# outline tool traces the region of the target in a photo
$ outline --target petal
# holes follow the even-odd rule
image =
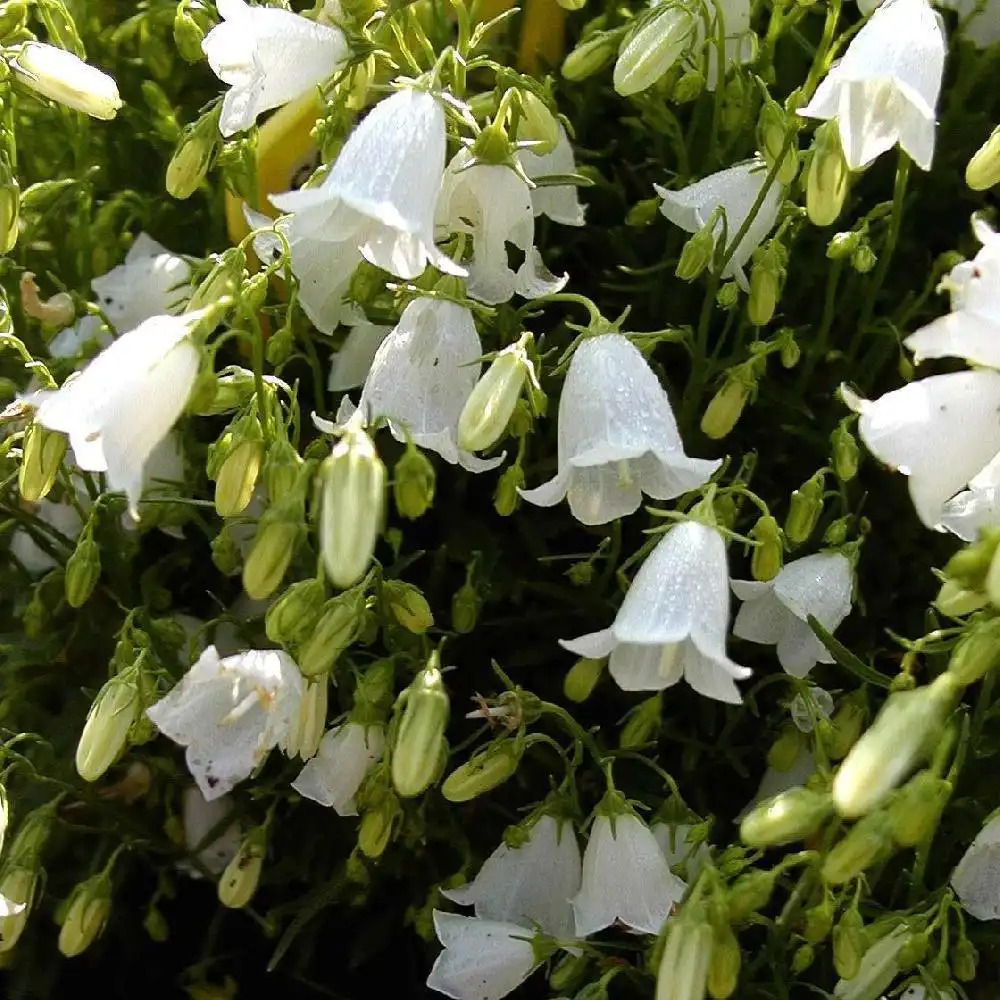
[[[801,678],[805,677],[817,662],[834,663],[833,659],[805,622],[792,618],[788,623],[785,632],[777,644],[776,651],[779,661],[786,672],[792,676]]]
[[[299,775],[292,783],[292,787],[305,797],[323,806],[331,807],[341,816],[354,816],[358,814],[354,798],[364,778],[373,765],[381,758],[385,743],[383,726],[365,726],[351,722],[345,725],[330,730],[323,737],[316,755],[306,763]]]
[[[1000,370],[1000,324],[994,320],[971,312],[960,310],[934,320],[904,340],[904,346],[914,353],[914,361],[918,364],[929,358],[954,357],[961,358],[973,364]]]
[[[965,491],[945,503],[940,519],[940,526],[966,541],[974,541],[981,528],[1000,525],[1000,488],[992,487],[986,489]]]
[[[958,896],[964,909],[975,918],[981,920],[1000,920],[1000,819],[992,819],[982,830],[965,853],[952,874],[950,884]]]
[[[705,484],[721,466],[721,460],[707,460],[688,457],[681,450],[673,451],[660,451],[655,454],[647,454],[634,461],[631,466],[643,493],[652,498],[660,500],[671,500]]]
[[[530,194],[534,215],[547,215],[554,222],[564,225],[581,226],[585,223],[585,211],[579,201],[577,188],[573,185],[540,185],[532,189]],[[571,175],[577,172],[573,149],[564,127],[560,122],[559,127],[560,136],[555,148],[548,154],[538,155],[529,151],[519,151],[515,155],[530,180],[537,181],[549,176]]]
[[[746,679],[753,672],[735,663],[723,654],[705,652],[693,641],[689,640],[684,646],[682,653],[684,678],[693,689],[706,697],[732,704],[741,704],[742,697],[735,683],[735,679]]]
[[[292,270],[299,282],[299,300],[306,314],[321,332],[332,334],[349,313],[345,298],[353,274],[361,260],[361,253],[353,242],[336,243],[300,237],[290,244]]]
[[[792,561],[783,567],[774,582],[774,593],[778,600],[802,621],[812,614],[831,633],[840,624],[850,611],[853,580],[850,562],[843,554],[836,552],[822,552]]]
[[[765,584],[766,590],[758,597],[747,599],[738,612],[732,630],[734,636],[754,643],[767,644],[777,643],[784,633],[789,621],[792,616],[788,610],[773,594],[773,588]]]
[[[569,468],[560,470],[557,475],[547,482],[535,488],[527,490],[519,489],[519,493],[522,498],[532,504],[545,507],[550,507],[559,503],[565,498],[573,472]]]
[[[642,503],[642,494],[638,485],[632,478],[623,478],[622,471],[619,467],[606,465],[572,469],[567,490],[567,498],[571,512],[575,518],[583,524],[590,525],[604,524],[635,512]]]
[[[333,357],[328,382],[328,390],[342,392],[363,385],[379,347],[391,331],[392,327],[363,322],[352,327],[340,349]]]
[[[618,643],[611,629],[606,629],[601,631],[584,635],[572,640],[559,640],[559,644],[565,649],[579,656],[597,659],[603,658],[609,655]]]
[[[680,656],[682,643],[673,643],[654,645],[623,643],[615,646],[610,655],[609,672],[621,689],[628,691],[639,691],[662,690],[679,682],[683,676],[683,666]]]

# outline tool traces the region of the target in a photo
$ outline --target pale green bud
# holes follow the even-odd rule
[[[210,548],[213,565],[224,575],[229,576],[235,575],[239,571],[241,556],[240,548],[235,539],[224,524],[222,528],[210,542]]]
[[[985,620],[980,620],[971,625],[954,649],[948,664],[948,673],[961,685],[969,685],[981,679],[1000,664],[1000,618],[990,618]],[[989,592],[990,577],[993,567],[987,577],[987,588]],[[993,563],[998,562],[995,554]]]
[[[816,226],[826,226],[832,224],[841,212],[847,193],[850,172],[841,147],[837,120],[831,120],[820,125],[816,130],[806,183],[806,204],[808,217]]]
[[[700,426],[703,433],[714,440],[722,439],[730,433],[737,423],[756,384],[756,380],[747,366],[739,366],[730,370],[722,386],[711,400],[702,418]]]
[[[494,508],[499,515],[504,517],[512,515],[520,504],[519,488],[525,486],[525,478],[523,470],[519,463],[515,463],[503,472],[498,481],[494,499]]]
[[[927,769],[917,774],[904,785],[889,806],[888,812],[892,827],[892,836],[900,847],[915,847],[923,842],[933,833],[952,792],[952,784]]]
[[[874,813],[862,818],[828,854],[822,867],[822,877],[829,884],[838,885],[851,881],[880,859],[891,848],[892,842],[891,822],[885,813]]]
[[[827,754],[832,761],[842,760],[859,738],[868,714],[867,698],[864,692],[860,691],[845,698],[830,720],[831,725],[824,743]]]
[[[300,648],[297,661],[303,676],[316,677],[330,672],[339,657],[357,637],[363,623],[365,607],[364,592],[356,589],[344,593],[326,602],[318,621],[309,637]]]
[[[797,365],[801,357],[801,349],[795,337],[795,332],[789,328],[781,332],[781,345],[779,353],[780,362],[785,369],[792,369]]]
[[[173,25],[173,35],[175,44],[180,55],[187,62],[193,64],[199,63],[204,57],[202,42],[204,38],[204,32],[190,11],[191,3],[187,0],[180,0],[176,8]]]
[[[268,448],[264,460],[261,475],[269,496],[274,497],[284,497],[294,493],[300,489],[303,459],[288,440],[283,438],[273,442]]]
[[[727,281],[720,286],[716,296],[716,302],[721,309],[728,311],[733,309],[738,305],[740,289],[735,281]]]
[[[740,835],[743,842],[752,847],[767,847],[791,843],[803,840],[817,830],[834,809],[830,795],[804,787],[790,789],[758,805],[741,822]]]
[[[139,716],[141,706],[135,673],[113,676],[101,689],[91,707],[77,746],[75,760],[77,772],[85,781],[92,782],[99,779],[124,751],[128,743],[129,732]]]
[[[417,796],[431,784],[438,772],[442,743],[450,711],[450,702],[445,690],[435,654],[427,666],[413,681],[407,691],[391,759],[392,784],[400,797],[409,798]]]
[[[7,64],[20,82],[45,97],[99,119],[108,120],[115,118],[122,104],[116,83],[111,77],[83,61],[71,52],[45,43],[33,41],[24,43],[14,57]]]
[[[65,591],[67,602],[72,608],[81,608],[92,594],[100,577],[101,571],[100,551],[88,525],[81,534],[74,550],[67,561],[65,579]]]
[[[707,987],[708,974],[714,945],[714,935],[712,925],[706,920],[703,906],[688,904],[667,926],[665,945],[658,969],[655,1000],[703,1000]]]
[[[591,960],[590,956],[582,954],[575,955],[567,953],[560,959],[554,963],[548,976],[548,985],[555,996],[563,996],[574,994],[581,985],[586,975]]]
[[[29,867],[18,864],[9,864],[0,879],[0,895],[10,902],[16,911],[0,918],[0,954],[7,953],[14,948],[25,928],[38,882],[38,873],[35,867]]]
[[[242,579],[245,591],[253,600],[260,600],[270,596],[278,587],[288,568],[302,533],[302,521],[290,518],[288,509],[271,507],[261,518],[258,524],[257,533],[243,569]]]
[[[990,602],[988,596],[981,592],[964,588],[958,581],[951,579],[944,581],[934,602],[935,607],[944,614],[956,617],[967,615],[984,607]]]
[[[875,266],[877,262],[877,256],[869,243],[863,239],[855,249],[851,256],[851,264],[854,270],[860,274],[865,274],[871,271]]]
[[[567,56],[562,64],[560,72],[564,79],[574,82],[579,82],[602,70],[615,55],[618,49],[622,33],[618,31],[605,31],[596,33],[579,43]]]
[[[733,995],[738,984],[742,956],[738,939],[727,923],[716,927],[706,983],[708,995],[715,1000],[726,1000]]]
[[[214,378],[212,396],[199,408],[190,410],[200,415],[217,415],[239,409],[247,404],[255,392],[255,380],[252,372],[245,369],[236,368],[223,372]]]
[[[788,254],[784,246],[776,240],[771,240],[753,253],[754,264],[751,273],[748,303],[748,315],[752,323],[759,327],[767,325],[772,319],[784,283]]]
[[[784,727],[777,738],[768,751],[767,760],[768,765],[780,771],[790,771],[804,746],[805,736],[794,724]]]
[[[474,587],[467,582],[457,590],[452,599],[451,614],[452,626],[457,633],[468,634],[474,629],[478,617],[479,603],[479,597]]]
[[[189,313],[215,305],[225,298],[234,298],[243,282],[246,264],[246,254],[239,246],[231,247],[222,253],[212,255],[213,265],[211,269],[195,290],[185,309]]]
[[[218,128],[219,110],[218,106],[184,129],[166,169],[165,182],[166,191],[174,198],[184,200],[190,197],[201,185],[206,178],[217,151],[220,140]]]
[[[4,152],[0,158],[0,254],[9,254],[14,247],[18,238],[20,213],[20,188],[16,177],[12,169],[8,155]]]
[[[1000,127],[996,127],[986,141],[973,156],[967,166],[965,174],[966,183],[972,190],[979,191],[986,190],[1000,182]]]
[[[804,543],[814,531],[823,510],[824,473],[817,473],[791,494],[790,505],[784,528],[786,538],[792,545]]]
[[[803,916],[803,936],[809,944],[816,945],[822,942],[831,932],[836,909],[836,905],[831,895],[827,892],[822,901],[806,910]]]
[[[835,474],[841,482],[849,482],[857,475],[859,456],[859,449],[856,438],[842,421],[833,432],[831,436],[831,444],[832,462]]]
[[[401,516],[413,520],[419,518],[429,509],[433,502],[436,484],[436,474],[433,464],[420,450],[410,443],[394,469],[393,493],[396,509]]]
[[[237,909],[245,907],[251,900],[257,889],[267,848],[266,828],[258,826],[244,838],[238,850],[221,875],[218,885],[217,892],[220,903],[228,908]]]
[[[850,258],[861,243],[861,233],[857,231],[849,231],[836,233],[829,241],[826,252],[827,259],[836,260],[841,260]]]
[[[547,155],[553,151],[561,138],[559,123],[553,114],[542,100],[531,90],[517,90],[520,105],[521,115],[517,128],[517,140],[535,143],[531,148],[531,152],[537,155]]]
[[[834,966],[838,974],[846,980],[854,979],[860,970],[861,962],[868,945],[863,922],[856,905],[852,905],[844,914],[833,930],[832,938]]]
[[[682,280],[691,281],[697,278],[711,265],[715,249],[715,237],[714,232],[716,224],[714,218],[710,222],[699,229],[687,240],[682,249],[675,271],[675,276]]]
[[[626,225],[636,228],[641,228],[651,225],[660,215],[659,209],[662,201],[658,196],[637,201],[629,210],[625,219]]]
[[[509,779],[517,770],[523,750],[518,741],[508,739],[491,745],[475,754],[471,759],[454,770],[443,782],[441,790],[444,799],[453,802],[466,802],[490,791]]]
[[[773,893],[776,880],[776,873],[772,871],[752,871],[738,877],[728,890],[726,900],[729,921],[739,924],[752,914],[767,906]]]
[[[53,486],[67,448],[67,440],[64,435],[50,430],[37,423],[32,423],[25,430],[22,445],[22,461],[18,471],[18,479],[19,491],[23,499],[33,503],[46,497]]]
[[[954,978],[962,982],[971,982],[975,980],[978,960],[978,951],[964,935],[955,945],[950,954],[950,963]]]
[[[838,813],[849,818],[863,816],[879,806],[903,778],[922,760],[938,738],[944,723],[960,696],[962,684],[946,672],[925,688],[892,693],[872,725],[853,747],[834,778],[833,795]]]
[[[805,971],[812,965],[815,960],[815,950],[812,945],[806,943],[797,948],[792,957],[791,970],[794,975],[799,975]]]
[[[704,92],[706,81],[705,75],[697,69],[688,69],[679,78],[673,88],[672,95],[674,102],[682,104],[694,101]]]
[[[434,619],[429,604],[419,589],[400,580],[390,580],[383,583],[383,593],[390,611],[398,623],[414,634],[422,634],[434,625]]]
[[[749,92],[746,84],[741,74],[737,72],[731,75],[723,86],[720,119],[720,127],[723,132],[731,132],[742,127],[753,113],[753,95]]]
[[[798,169],[798,154],[796,146],[793,142],[788,151],[782,154],[789,126],[787,116],[779,104],[769,97],[763,104],[757,126],[757,144],[769,169],[773,167],[781,156],[781,166],[776,176],[777,182],[787,187],[794,179]]]
[[[630,30],[623,41],[613,73],[613,87],[620,96],[629,96],[648,89],[662,77],[686,51],[694,35],[695,21],[693,15],[684,7],[667,2],[655,7],[651,14],[639,19],[637,26]]]
[[[111,884],[107,875],[99,874],[77,885],[71,894],[58,939],[58,949],[64,957],[74,957],[84,952],[101,934],[110,914],[111,906]]]
[[[758,519],[748,535],[758,543],[752,550],[751,565],[751,573],[755,581],[766,582],[775,578],[782,568],[783,560],[783,548],[780,529],[775,518],[766,514]]]
[[[270,606],[265,617],[265,633],[272,642],[287,645],[296,645],[305,641],[313,631],[323,608],[325,597],[325,588],[322,581],[317,579],[307,579],[293,584]]]
[[[605,659],[580,658],[573,665],[565,676],[563,684],[563,692],[567,699],[576,703],[583,703],[589,698],[597,684],[604,670]]]
[[[996,529],[982,529],[977,541],[958,551],[949,559],[944,568],[945,575],[961,583],[970,590],[979,590],[985,588],[985,582],[1000,541],[1000,532]]]
[[[363,577],[371,562],[382,523],[385,497],[385,469],[368,434],[359,426],[347,430],[320,469],[323,485],[320,521],[320,548],[329,577],[335,586],[343,589],[352,586]]]
[[[367,858],[374,859],[381,857],[392,837],[395,824],[402,811],[395,796],[391,792],[384,795],[373,808],[364,812],[359,825],[358,847]]]
[[[622,748],[638,747],[647,744],[658,735],[661,726],[662,706],[662,695],[658,693],[643,701],[630,711],[627,722],[620,732],[619,743]]]
[[[474,387],[464,406],[458,422],[458,445],[463,451],[474,452],[488,449],[499,440],[507,426],[529,374],[534,378],[532,364],[527,354],[527,346],[532,340],[532,334],[525,332],[517,343],[502,350]]]
[[[229,451],[223,460],[216,475],[215,498],[215,506],[219,515],[225,517],[234,516],[243,512],[249,504],[256,487],[264,454],[263,440],[255,437],[249,437],[239,441]]]

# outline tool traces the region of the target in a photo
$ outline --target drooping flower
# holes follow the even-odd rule
[[[841,553],[823,552],[797,559],[785,565],[774,579],[768,582],[732,581],[733,592],[743,603],[733,626],[733,635],[751,642],[776,645],[778,660],[788,674],[804,678],[817,662],[832,663],[834,659],[816,637],[806,620],[811,614],[832,634],[850,611],[853,579],[849,560]]]
[[[752,62],[757,52],[756,38],[750,27],[751,0],[716,0],[709,6],[711,30],[707,30],[704,16],[697,17],[695,23],[695,42],[692,48],[694,52],[701,51],[707,63],[706,89],[713,93],[730,67]],[[720,75],[718,45],[716,34],[720,22],[724,32],[724,64]]]
[[[853,39],[844,54],[820,84],[811,100],[798,114],[825,120],[837,118],[844,156],[851,170],[861,170],[897,143],[923,170],[930,170],[935,144],[936,107],[941,85],[947,43],[937,17],[927,0],[888,0],[877,9]]]
[[[679,876],[688,884],[694,883],[706,862],[711,858],[711,850],[704,841],[693,842],[691,836],[695,826],[689,823],[670,823],[659,821],[652,824],[651,831],[659,846],[670,870],[680,869]]]
[[[457,1000],[499,1000],[521,985],[543,960],[537,956],[532,942],[533,932],[516,924],[457,915],[435,910],[433,916],[435,931],[444,949],[437,958],[427,980],[427,987]]]
[[[995,486],[991,463],[1000,450],[1000,424],[995,417],[1000,406],[1000,371],[974,370],[935,376],[911,383],[870,402],[842,389],[849,406],[860,414],[859,434],[870,451],[881,461],[909,478],[909,490],[919,518],[926,526],[940,529],[944,503],[967,484],[974,488]]]
[[[751,671],[731,661],[724,651],[729,618],[729,582],[724,540],[715,529],[696,521],[686,521],[671,529],[657,545],[634,578],[612,627],[560,644],[577,655],[598,658],[610,655],[609,671],[623,690],[660,690],[684,680],[702,695],[735,704],[742,700],[734,680],[750,677]]]
[[[145,321],[113,343],[57,391],[36,393],[38,424],[68,434],[78,466],[87,471],[107,473],[110,488],[126,492],[133,516],[138,519],[137,506],[141,495],[145,462],[183,412],[199,369],[200,354],[190,335],[202,316],[197,312],[178,317],[157,316]]]
[[[251,7],[243,0],[217,0],[217,8],[224,21],[212,29],[203,40],[202,47],[213,71],[230,89],[224,97],[219,124],[221,134],[227,137],[251,127],[261,113],[285,104],[304,94],[328,78],[345,62],[348,52],[346,40],[338,28],[316,22],[287,10],[264,6]]]
[[[656,838],[643,821],[627,808],[619,793],[608,793],[591,828],[583,859],[583,873],[580,891],[573,900],[576,934],[582,938],[620,922],[637,933],[658,934],[673,905],[680,902],[686,890],[686,884],[672,873]]]
[[[766,182],[768,170],[763,160],[758,157],[710,175],[678,191],[671,191],[654,184],[655,191],[663,200],[659,210],[665,217],[687,232],[694,233],[702,229],[720,208],[724,217],[717,220],[712,230],[716,249],[724,233],[727,250],[748,218]],[[749,291],[749,283],[743,269],[753,252],[774,227],[782,203],[783,188],[775,181],[768,189],[745,234],[733,252],[721,273],[722,278],[734,277],[744,291]]]
[[[515,293],[528,299],[559,291],[566,283],[568,275],[556,277],[547,270],[534,244],[534,214],[529,186],[509,165],[480,163],[470,166],[474,155],[470,149],[464,147],[453,157],[445,172],[437,205],[437,222],[439,231],[444,234],[459,232],[472,235],[473,257],[468,266],[467,290],[471,297],[490,304],[506,303]],[[508,264],[508,242],[523,253],[523,261],[515,272]]]
[[[995,817],[986,823],[962,857],[951,876],[950,883],[965,910],[978,920],[1000,920],[1000,817]]]
[[[296,719],[304,685],[298,667],[286,653],[275,650],[249,650],[220,660],[215,646],[209,646],[172,691],[146,710],[149,717],[164,735],[186,747],[186,763],[204,797],[210,801],[223,795],[248,776],[285,737]]]
[[[206,844],[206,838],[218,827],[225,817],[231,814],[235,817],[235,804],[231,798],[224,795],[210,800],[205,797],[197,786],[188,786],[182,794],[182,819],[185,845],[188,851],[194,854],[202,867],[212,874],[219,875],[237,854],[242,837],[241,825],[235,820]],[[184,864],[183,869],[189,874],[199,879],[203,874],[196,866]]]
[[[720,465],[720,461],[689,458],[685,453],[668,396],[640,351],[623,334],[602,334],[585,340],[573,355],[560,398],[558,418],[558,473],[549,483],[520,493],[530,503],[551,507],[567,496],[572,514],[585,525],[602,524],[637,511],[644,494],[659,500],[670,500],[705,483]]]
[[[574,924],[571,900],[581,888],[581,855],[572,824],[547,814],[533,824],[524,843],[516,848],[502,843],[483,864],[475,879],[468,885],[441,892],[449,899],[463,906],[474,905],[476,918],[513,923],[527,928],[537,924],[543,932],[559,939],[572,938]]]
[[[434,211],[443,173],[446,147],[445,116],[440,104],[430,93],[406,88],[377,103],[351,134],[321,185],[271,196],[272,203],[282,211],[294,213],[291,236],[343,245],[346,256],[357,249],[367,261],[405,280],[418,277],[428,263],[448,273],[462,275],[466,272],[434,246]],[[328,284],[338,285],[343,267],[339,265],[336,274],[327,275]]]
[[[371,367],[372,362],[380,346],[393,328],[364,321],[352,326],[340,349],[332,358],[327,389],[336,392],[343,392],[363,385]]]
[[[576,186],[571,184],[537,184],[530,194],[534,216],[545,215],[553,221],[563,225],[582,226],[585,221],[585,209],[580,203]],[[514,155],[531,181],[540,181],[547,177],[565,176],[577,173],[574,151],[563,125],[559,122],[559,138],[554,149],[550,153],[538,154],[528,150],[522,150]]]
[[[419,447],[433,451],[449,462],[475,472],[486,471],[497,466],[503,457],[484,460],[459,449],[457,442],[459,417],[481,373],[482,346],[472,314],[467,308],[451,302],[429,298],[418,298],[406,306],[397,325],[378,348],[365,381],[359,405],[369,423],[379,417],[388,418],[390,432],[399,441],[411,440]]]
[[[353,816],[358,815],[355,796],[365,776],[382,755],[385,745],[384,727],[380,725],[366,726],[357,722],[349,721],[343,725],[333,728],[324,735],[316,755],[307,762],[291,786],[300,794],[322,806],[331,807],[341,816]]]

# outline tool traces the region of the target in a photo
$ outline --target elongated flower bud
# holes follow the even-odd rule
[[[893,838],[900,847],[915,847],[924,842],[934,831],[952,791],[951,783],[926,769],[914,776],[899,792],[888,808]]]
[[[60,953],[66,957],[73,957],[82,953],[100,936],[110,914],[111,906],[111,883],[107,875],[99,874],[76,886],[70,897],[68,907],[59,933],[58,946]]]
[[[823,124],[816,130],[806,183],[807,211],[809,219],[817,226],[826,226],[832,224],[840,214],[846,197],[850,171],[841,148],[837,120],[832,120]]]
[[[857,474],[859,455],[859,449],[856,438],[842,421],[831,435],[831,451],[833,468],[838,479],[842,482],[851,481]]]
[[[738,939],[728,924],[721,924],[715,928],[715,938],[711,954],[706,983],[708,995],[715,1000],[726,1000],[733,995],[738,984],[741,962],[741,951]]]
[[[814,530],[823,510],[824,477],[822,473],[818,473],[793,492],[784,528],[786,537],[792,545],[800,544],[808,539]]]
[[[729,888],[726,899],[729,921],[737,924],[767,905],[773,893],[777,875],[772,871],[753,871],[742,875]]]
[[[798,155],[797,146],[793,143],[789,149],[782,155],[789,126],[788,118],[779,104],[772,99],[767,99],[762,107],[757,126],[757,139],[758,147],[768,167],[772,168],[781,156],[781,166],[777,174],[778,183],[787,186],[793,181],[798,169]]]
[[[454,770],[443,782],[441,792],[445,799],[452,802],[465,802],[484,794],[507,780],[516,772],[523,750],[516,740],[505,740],[491,745]]]
[[[711,264],[715,250],[716,238],[715,233],[716,223],[714,218],[698,230],[687,240],[682,249],[675,271],[675,276],[684,281],[692,281],[701,275]]]
[[[722,439],[732,431],[738,421],[757,382],[746,365],[741,365],[729,371],[722,386],[710,402],[702,418],[700,426],[703,433],[714,440]]]
[[[873,813],[860,820],[828,854],[822,868],[822,877],[830,885],[839,885],[851,881],[876,862],[892,846],[892,829],[889,817],[882,813]]]
[[[848,909],[833,929],[832,937],[834,966],[838,974],[845,980],[854,979],[860,968],[861,962],[868,945],[862,918],[855,904]]]
[[[750,812],[743,820],[740,827],[741,840],[749,846],[760,847],[774,846],[803,840],[814,832],[833,810],[833,804],[828,794],[802,787],[790,789],[762,803]]]
[[[68,447],[67,439],[63,434],[51,431],[37,423],[32,423],[25,429],[22,447],[22,461],[18,473],[18,483],[20,494],[26,501],[35,502],[44,498],[51,490]]]
[[[251,900],[258,886],[267,846],[265,827],[257,827],[244,838],[238,850],[221,875],[218,885],[218,900],[228,908],[236,909],[245,907]]]
[[[319,618],[311,634],[299,649],[298,662],[301,673],[306,677],[317,677],[330,671],[338,658],[356,638],[363,625],[365,603],[363,591],[356,589],[344,593],[326,602]]]
[[[658,971],[655,1000],[703,1000],[706,991],[708,974],[714,943],[713,927],[706,919],[703,905],[698,904],[694,906],[686,906],[677,917],[668,924],[666,940]]]
[[[751,559],[751,572],[755,581],[766,582],[775,578],[782,568],[783,558],[783,548],[780,529],[775,518],[768,515],[760,517],[749,534],[758,544],[754,547]]]
[[[7,254],[14,248],[18,237],[20,212],[20,188],[7,154],[3,153],[0,157],[0,253]]]
[[[1000,182],[1000,127],[997,127],[968,163],[965,174],[966,183],[972,189],[978,191],[986,190]]]
[[[251,599],[260,600],[270,596],[278,587],[287,570],[302,533],[302,522],[292,518],[290,511],[282,507],[268,509],[260,520],[252,547],[244,565],[242,578],[244,588]]]
[[[263,441],[255,437],[249,437],[235,443],[224,457],[214,477],[216,481],[215,494],[215,507],[220,516],[227,517],[242,513],[249,504],[256,486],[264,453]]]
[[[325,597],[324,583],[316,578],[295,582],[270,606],[265,617],[265,633],[272,642],[289,645],[296,645],[306,640],[313,631],[323,608]]]
[[[433,502],[436,483],[436,474],[433,464],[420,450],[410,443],[394,468],[393,491],[396,509],[401,516],[411,520],[421,517],[430,507]]]
[[[220,141],[218,126],[219,110],[217,106],[184,130],[166,169],[165,184],[166,190],[173,198],[184,200],[190,197],[200,186],[205,179],[214,157]]]
[[[383,593],[390,611],[398,623],[411,632],[421,635],[434,625],[434,618],[426,598],[416,587],[398,580],[384,582]]]
[[[186,62],[193,64],[200,62],[204,57],[202,46],[205,34],[201,27],[190,11],[190,0],[180,0],[176,8],[173,25],[173,38],[179,53]]]
[[[73,552],[66,563],[65,590],[67,602],[72,608],[81,608],[92,594],[100,577],[101,571],[100,551],[88,524],[82,533]]]
[[[642,19],[638,27],[627,35],[620,50],[613,74],[614,89],[622,96],[629,96],[646,90],[664,75],[685,52],[693,37],[694,19],[691,13],[682,6],[667,2],[657,6],[649,17]]]
[[[620,734],[619,743],[622,748],[636,747],[641,746],[656,738],[660,730],[662,713],[662,695],[657,693],[636,706],[631,712],[627,721]]]
[[[473,631],[478,617],[479,603],[479,597],[474,587],[467,582],[457,590],[452,599],[451,614],[452,626],[457,633],[467,634]]]
[[[38,882],[38,871],[36,867],[10,863],[0,877],[0,895],[10,903],[12,912],[0,918],[0,954],[5,954],[14,948],[25,928]]]
[[[107,120],[113,119],[122,105],[116,83],[111,77],[83,61],[69,51],[39,42],[26,42],[9,64],[18,79],[36,92],[68,107],[96,118]]]
[[[606,31],[596,33],[580,43],[567,56],[562,64],[560,72],[564,79],[574,82],[582,81],[600,71],[614,56],[619,46],[621,35],[621,31]]]
[[[358,847],[365,856],[371,859],[377,859],[383,854],[392,837],[394,826],[401,813],[399,802],[394,794],[387,792],[382,796],[374,807],[364,812],[359,825],[358,838]]]
[[[577,703],[582,703],[588,699],[592,693],[604,670],[605,661],[601,659],[585,658],[579,658],[566,674],[563,684],[563,692],[568,699]]]
[[[89,712],[77,746],[75,762],[78,774],[86,781],[93,782],[100,778],[122,753],[127,745],[129,732],[138,717],[140,706],[139,692],[134,675],[131,671],[128,675],[119,675],[112,678],[101,688]]]
[[[439,766],[441,747],[450,711],[450,704],[435,656],[428,665],[415,679],[407,690],[405,704],[392,754],[391,770],[393,785],[399,795],[405,798],[415,797],[425,790],[434,779]]]
[[[231,247],[220,254],[212,255],[213,265],[206,276],[196,288],[185,309],[185,313],[192,313],[202,309],[218,305],[221,301],[234,298],[243,283],[246,265],[246,252],[240,247]]]

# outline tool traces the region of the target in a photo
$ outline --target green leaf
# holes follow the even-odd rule
[[[886,689],[891,686],[891,679],[859,659],[837,640],[813,615],[809,615],[806,620],[815,635],[833,657],[837,663],[864,681]]]

